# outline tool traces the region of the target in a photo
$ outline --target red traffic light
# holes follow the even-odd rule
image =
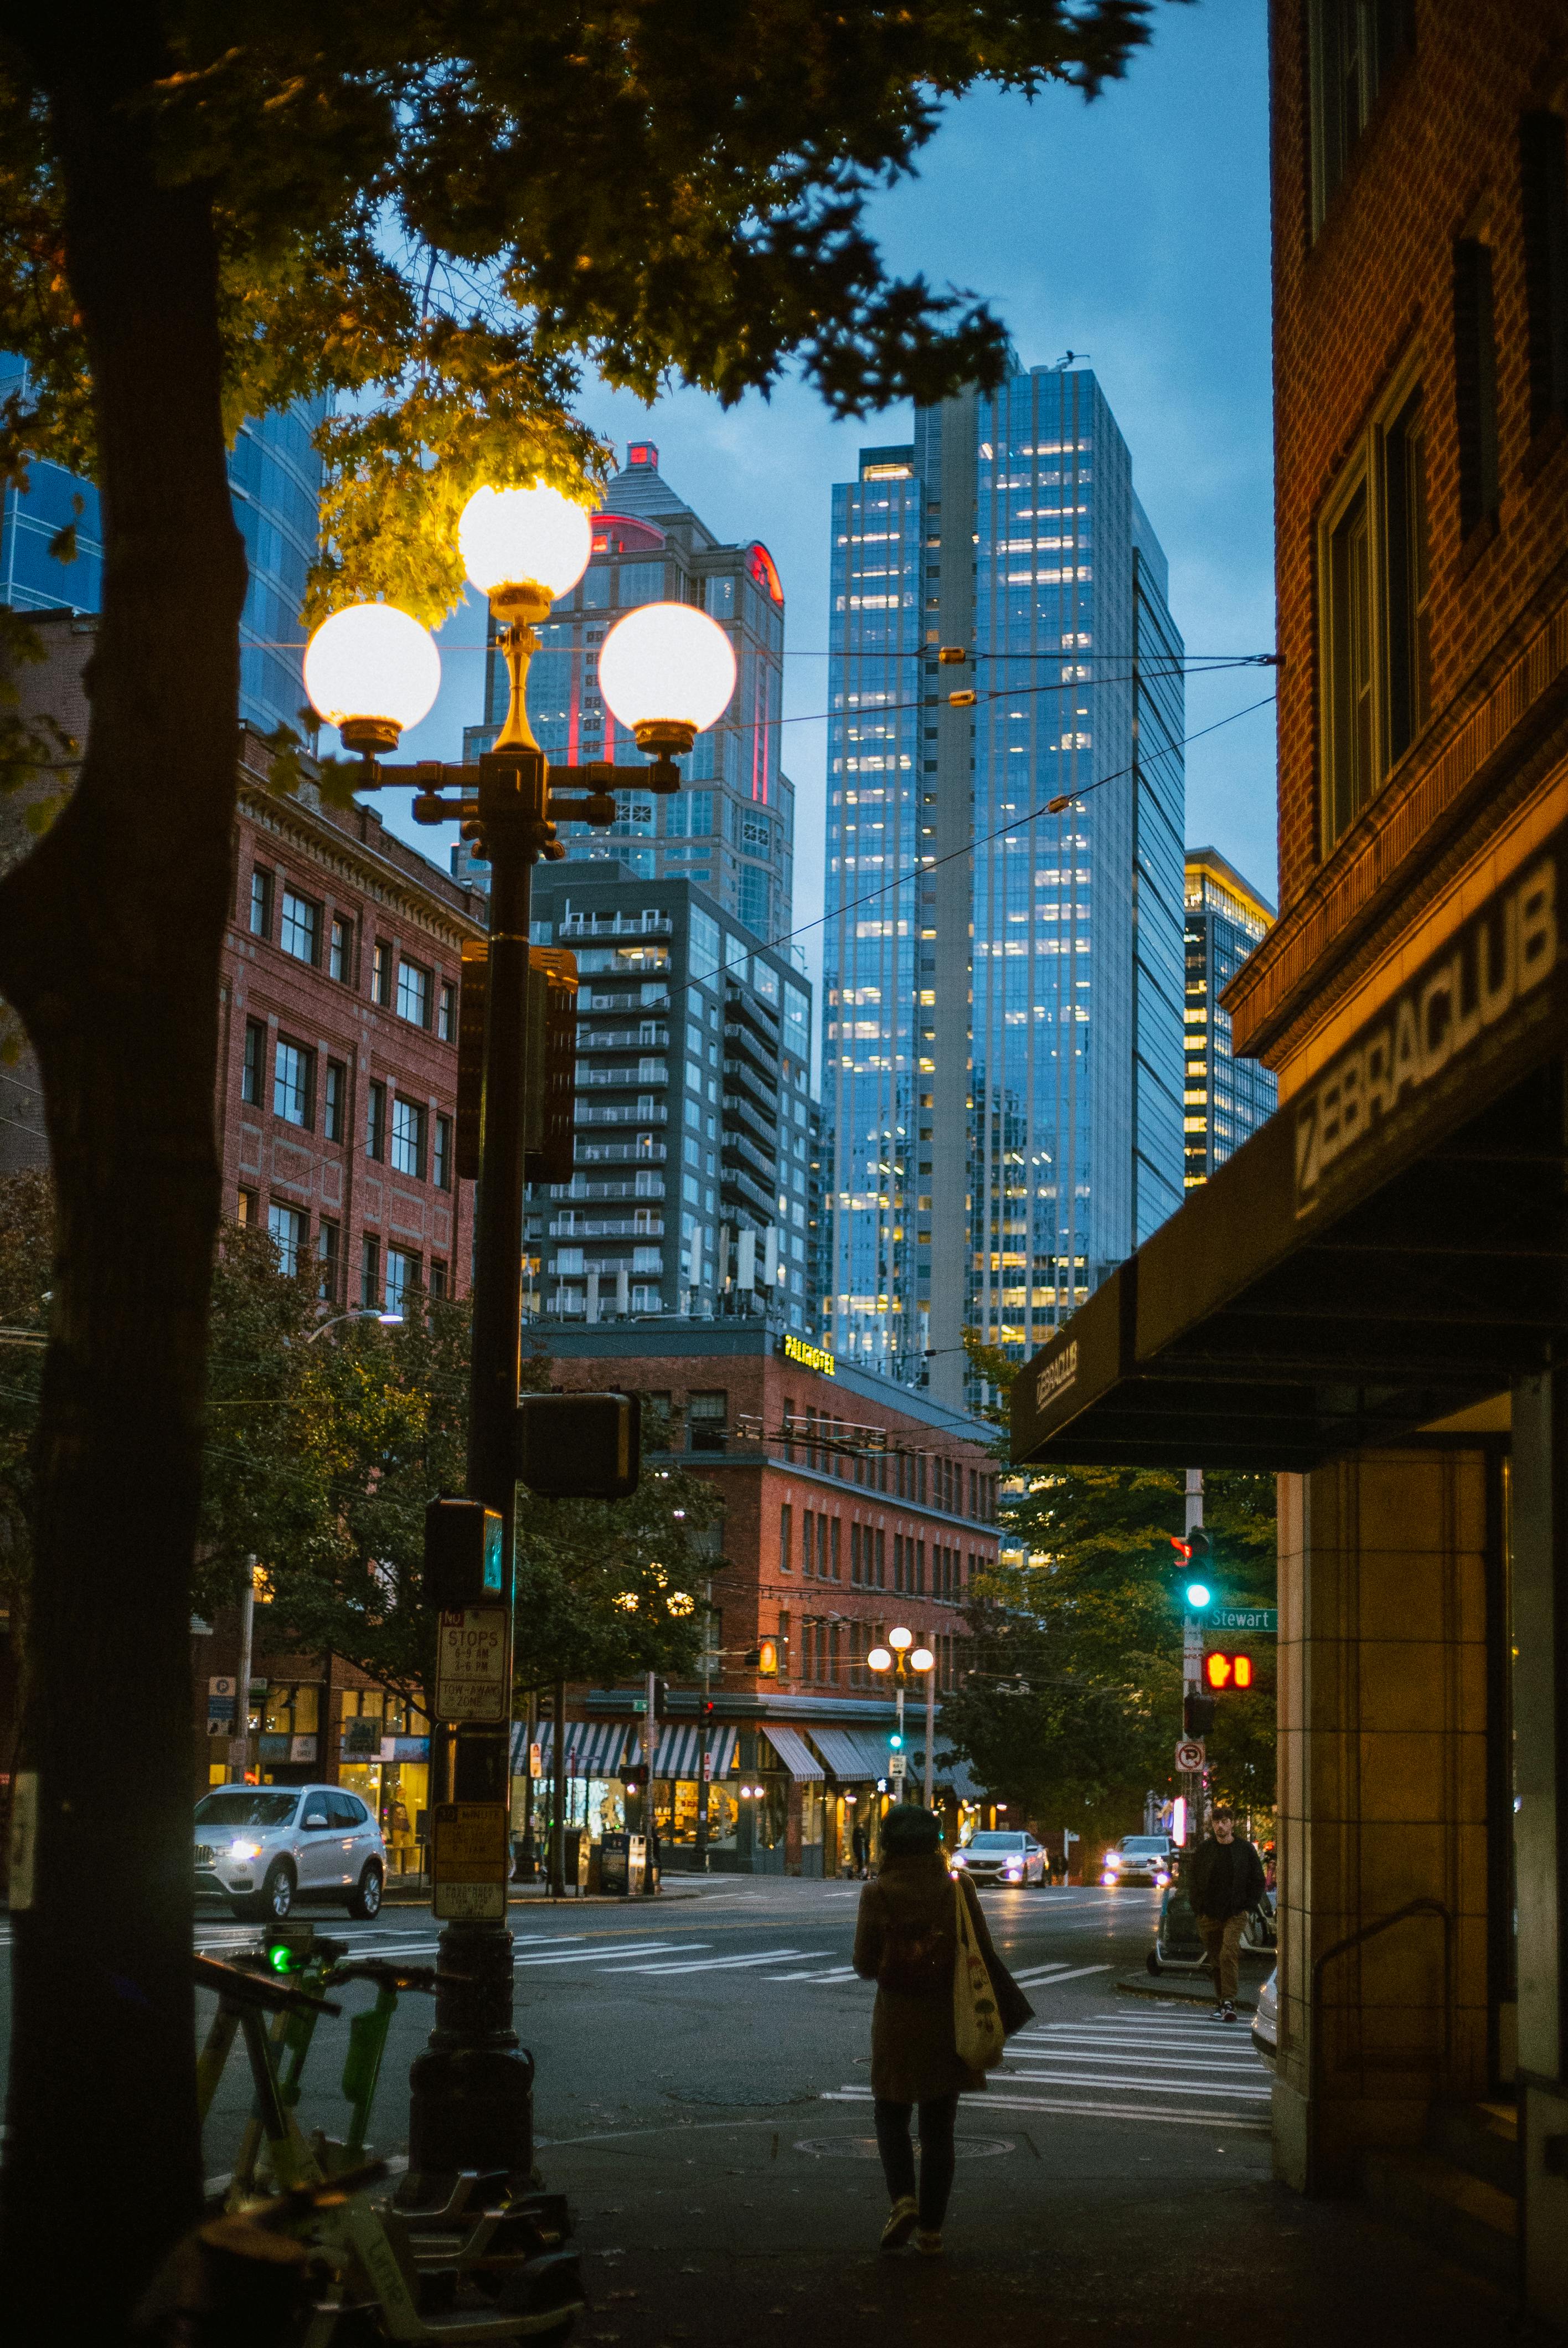
[[[1212,1652],[1204,1657],[1204,1673],[1207,1685],[1212,1689],[1220,1690],[1228,1688],[1249,1689],[1253,1684],[1253,1659],[1248,1653]]]
[[[1167,1536],[1173,1547],[1184,1560],[1190,1561],[1192,1554],[1192,1544],[1190,1540],[1174,1535]]]

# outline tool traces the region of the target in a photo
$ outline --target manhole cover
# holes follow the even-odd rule
[[[876,2137],[840,2137],[798,2140],[793,2148],[814,2157],[844,2157],[876,2160],[879,2156]],[[1015,2148],[1014,2141],[1006,2139],[958,2137],[955,2143],[956,2158],[960,2159],[996,2157],[1011,2153]]]

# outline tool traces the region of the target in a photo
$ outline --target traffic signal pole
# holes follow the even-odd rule
[[[1184,1612],[1184,1715],[1186,1696],[1203,1694],[1204,1618],[1188,1610]],[[1204,1479],[1202,1468],[1188,1468],[1185,1480],[1184,1532],[1189,1543],[1194,1531],[1204,1525]],[[1184,1785],[1189,1825],[1189,1849],[1195,1849],[1201,1830],[1204,1772],[1184,1772]]]

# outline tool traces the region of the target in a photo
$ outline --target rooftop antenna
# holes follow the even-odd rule
[[[1081,351],[1076,352],[1070,348],[1064,354],[1054,365],[1054,371],[1062,372],[1071,366],[1075,362],[1087,359],[1091,355]]]

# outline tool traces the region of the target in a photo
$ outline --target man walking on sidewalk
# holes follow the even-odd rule
[[[1197,1925],[1205,1948],[1205,1968],[1214,1974],[1217,2019],[1226,2024],[1236,2021],[1235,2000],[1239,1973],[1239,1946],[1247,1914],[1265,1896],[1264,1870],[1257,1851],[1249,1841],[1236,1838],[1234,1814],[1223,1804],[1212,1812],[1210,1833],[1194,1854],[1189,1892]]]

